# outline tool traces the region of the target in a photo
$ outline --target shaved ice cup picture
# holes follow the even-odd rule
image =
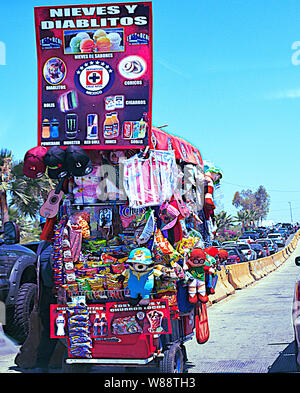
[[[73,31],[75,30],[68,31],[64,31],[64,53],[67,54],[90,53],[121,52],[125,51],[124,42],[124,28],[108,28],[106,29],[91,30],[81,31]]]

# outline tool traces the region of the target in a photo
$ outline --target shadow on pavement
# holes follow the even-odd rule
[[[296,362],[295,357],[295,345],[293,340],[283,351],[282,351],[278,357],[270,367],[269,365],[269,369],[268,373],[284,373],[297,372]]]

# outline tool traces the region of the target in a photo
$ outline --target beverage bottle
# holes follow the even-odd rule
[[[42,123],[42,138],[50,138],[50,122],[49,120],[45,118]]]
[[[115,113],[114,111],[112,114],[111,112],[113,123],[113,137],[116,138],[119,136],[119,121],[117,115],[116,111]]]
[[[107,320],[105,314],[106,313],[102,313],[101,315],[100,324],[100,336],[106,336],[108,333],[108,325]]]
[[[58,138],[59,136],[59,122],[58,120],[54,118],[51,122],[50,128],[50,132],[51,138]]]
[[[95,317],[94,323],[93,326],[93,335],[95,336],[99,336],[100,334],[100,317],[98,313],[97,313]]]
[[[106,116],[103,127],[103,134],[104,138],[109,139],[113,138],[113,121],[112,116],[109,112]]]
[[[56,319],[57,332],[56,333],[57,336],[65,336],[65,334],[64,327],[66,322],[64,317],[63,314],[59,314],[57,318]]]

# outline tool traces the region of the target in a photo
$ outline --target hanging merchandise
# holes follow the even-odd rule
[[[206,162],[205,167],[205,192],[204,209],[207,220],[208,219],[214,215],[214,213],[215,207],[213,193],[214,195],[214,185],[219,184],[221,177],[222,179],[222,174],[221,170],[215,167],[210,163]]]
[[[31,149],[25,154],[23,168],[23,173],[26,177],[31,178],[39,178],[43,176],[46,170],[46,167],[43,160],[47,152],[46,148],[41,146],[37,146],[37,147]]]
[[[83,205],[97,203],[97,189],[99,182],[99,178],[98,173],[99,167],[94,165],[92,172],[87,175],[83,176],[74,176],[74,184],[72,192],[74,197],[74,203]]]
[[[147,221],[145,225],[141,227],[141,228],[140,232],[137,227],[136,232],[136,240],[139,246],[140,245],[147,243],[150,238],[154,233],[155,229],[155,219],[154,212],[153,210],[149,210],[146,214],[147,214]]]
[[[167,200],[171,198],[176,188],[177,170],[174,152],[172,151],[151,151],[148,159],[145,159],[138,154],[124,161],[124,188],[129,200],[129,207],[136,207],[155,206],[160,205]]]

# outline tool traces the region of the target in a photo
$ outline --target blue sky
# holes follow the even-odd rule
[[[222,169],[224,174],[222,185],[224,209],[231,214],[237,214],[231,203],[235,191],[249,188],[255,191],[260,184],[265,186],[271,198],[269,218],[277,222],[290,222],[290,203],[291,201],[293,220],[300,222],[300,180],[299,176],[300,120],[300,66],[292,64],[292,44],[300,39],[300,2],[292,0],[192,0],[185,2],[170,0],[153,0],[153,55],[154,59],[152,124],[158,126],[168,124],[166,131],[186,138],[200,149],[203,158],[209,160]],[[37,66],[33,7],[46,5],[93,4],[92,1],[49,1],[16,0],[1,4],[0,41],[6,46],[5,65],[2,65],[4,54],[0,47],[0,147],[11,149],[16,159],[22,159],[26,151],[37,145]]]

